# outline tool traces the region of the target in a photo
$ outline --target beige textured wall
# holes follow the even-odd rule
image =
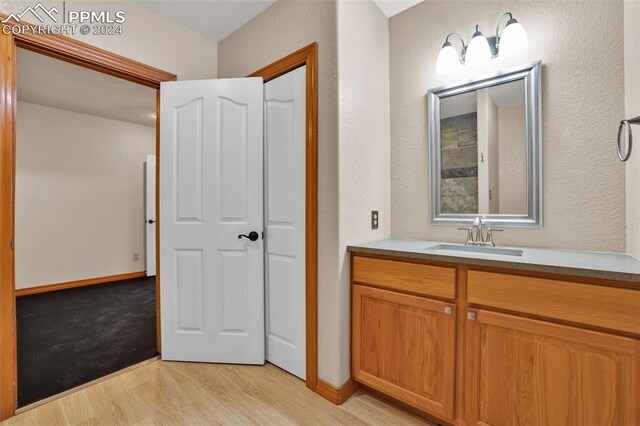
[[[503,213],[526,214],[526,172],[525,135],[523,131],[525,127],[525,117],[524,104],[520,105],[507,106],[498,108],[499,160],[500,179],[499,188],[499,210]]]
[[[499,162],[498,129],[498,109],[490,96],[486,96],[488,105],[487,112],[488,130],[487,134],[488,144],[488,151],[487,155],[488,159],[489,189],[491,196],[489,200],[489,213],[495,214],[499,212],[500,185],[499,178]]]
[[[123,35],[100,36],[76,34],[72,37],[101,48],[178,75],[178,79],[193,79],[216,78],[217,66],[217,43],[202,36],[132,1],[82,1],[66,0],[66,10],[107,10],[111,11],[124,10],[126,21],[123,25]],[[0,12],[6,13],[22,11],[26,6],[36,4],[32,0],[0,0]],[[41,2],[46,6],[56,5],[62,11],[61,1],[45,1]]]
[[[349,268],[346,245],[390,236],[389,91],[388,20],[372,1],[297,1],[281,0],[219,44],[219,59],[218,76],[223,77],[236,77],[245,75],[313,41],[317,41],[319,50],[319,247],[318,304],[319,378],[339,387],[350,377],[350,305]],[[380,226],[378,230],[370,230],[370,210],[379,210]]]
[[[487,89],[477,90],[478,153],[478,212],[481,214],[493,214],[499,212],[499,184],[498,131],[498,110]]]
[[[342,384],[348,371],[349,346],[344,347],[345,324],[349,315],[344,309],[344,290],[340,285],[340,262],[344,253],[339,253],[338,202],[338,118],[336,31],[336,6],[334,1],[300,1],[280,0],[220,43],[218,47],[218,74],[219,78],[244,76],[289,54],[313,42],[318,42],[318,157],[318,307],[319,323],[318,334],[319,344],[318,365],[320,378],[334,385]]]
[[[388,19],[372,0],[340,0],[337,7],[338,47],[339,125],[339,210],[340,244],[338,248],[341,258],[340,289],[339,300],[334,301],[346,315],[342,317],[340,326],[341,368],[341,382],[349,379],[349,365],[350,259],[345,247],[350,244],[390,237],[390,147],[389,42]],[[372,210],[379,210],[379,229],[371,230],[370,216]]]
[[[155,132],[154,128],[22,102],[18,102],[17,112],[16,221],[16,289],[145,270],[144,209],[144,164],[147,154],[155,153]],[[139,253],[139,261],[133,261],[133,253]]]
[[[632,118],[640,115],[640,1],[624,1],[624,43],[625,65],[624,71],[625,79],[625,109],[624,114],[626,118]],[[636,257],[640,258],[640,148],[637,146],[626,166],[626,188],[627,252]],[[640,140],[640,126],[633,126],[636,145]]]
[[[392,237],[419,238],[459,242],[465,237],[453,227],[429,224],[429,196],[426,93],[429,88],[462,80],[478,74],[469,72],[443,78],[435,73],[436,57],[448,32],[459,32],[468,39],[476,23],[489,35],[493,33],[498,18],[504,12],[511,11],[527,31],[531,48],[515,58],[494,60],[484,72],[511,67],[536,60],[543,60],[543,105],[544,229],[508,229],[497,237],[497,244],[591,250],[625,251],[625,167],[616,159],[612,143],[623,111],[623,1],[438,1],[428,0],[390,19],[391,155],[391,177]]]

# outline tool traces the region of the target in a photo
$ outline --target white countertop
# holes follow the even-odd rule
[[[627,254],[619,253],[596,252],[510,247],[499,246],[498,248],[515,248],[523,250],[523,256],[515,256],[465,252],[431,251],[427,248],[440,244],[454,244],[434,241],[402,239],[387,239],[378,241],[350,245],[347,250],[357,252],[392,255],[456,263],[462,263],[474,265],[492,266],[522,270],[554,273],[623,281],[640,282],[640,261]]]

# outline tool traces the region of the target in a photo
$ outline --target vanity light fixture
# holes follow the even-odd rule
[[[499,56],[506,57],[515,56],[528,48],[528,41],[526,33],[521,24],[508,12],[501,16],[496,27],[496,36],[486,38],[480,30],[479,25],[476,25],[475,31],[468,46],[460,35],[456,33],[450,33],[446,38],[436,62],[436,72],[441,75],[451,74],[460,70],[464,64],[469,67],[480,67],[486,65],[491,59]],[[462,45],[462,52],[458,53],[449,40],[452,36],[457,37]],[[509,18],[501,35],[499,30],[502,22],[507,17]]]

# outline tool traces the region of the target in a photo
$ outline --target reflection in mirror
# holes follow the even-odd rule
[[[487,225],[542,227],[542,181],[541,100],[541,63],[537,62],[475,79],[428,90],[429,118],[429,137],[431,196],[431,219],[433,223],[457,225],[471,225],[475,216],[481,216]]]
[[[447,214],[526,214],[526,201],[525,98],[524,78],[513,81],[451,96],[440,100],[441,112],[441,212]]]

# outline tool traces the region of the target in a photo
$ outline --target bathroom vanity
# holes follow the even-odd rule
[[[476,425],[640,425],[640,262],[624,254],[527,249],[493,253],[490,249],[469,250],[467,246],[415,240],[391,240],[350,246],[352,266],[352,378],[359,383],[446,423]]]

